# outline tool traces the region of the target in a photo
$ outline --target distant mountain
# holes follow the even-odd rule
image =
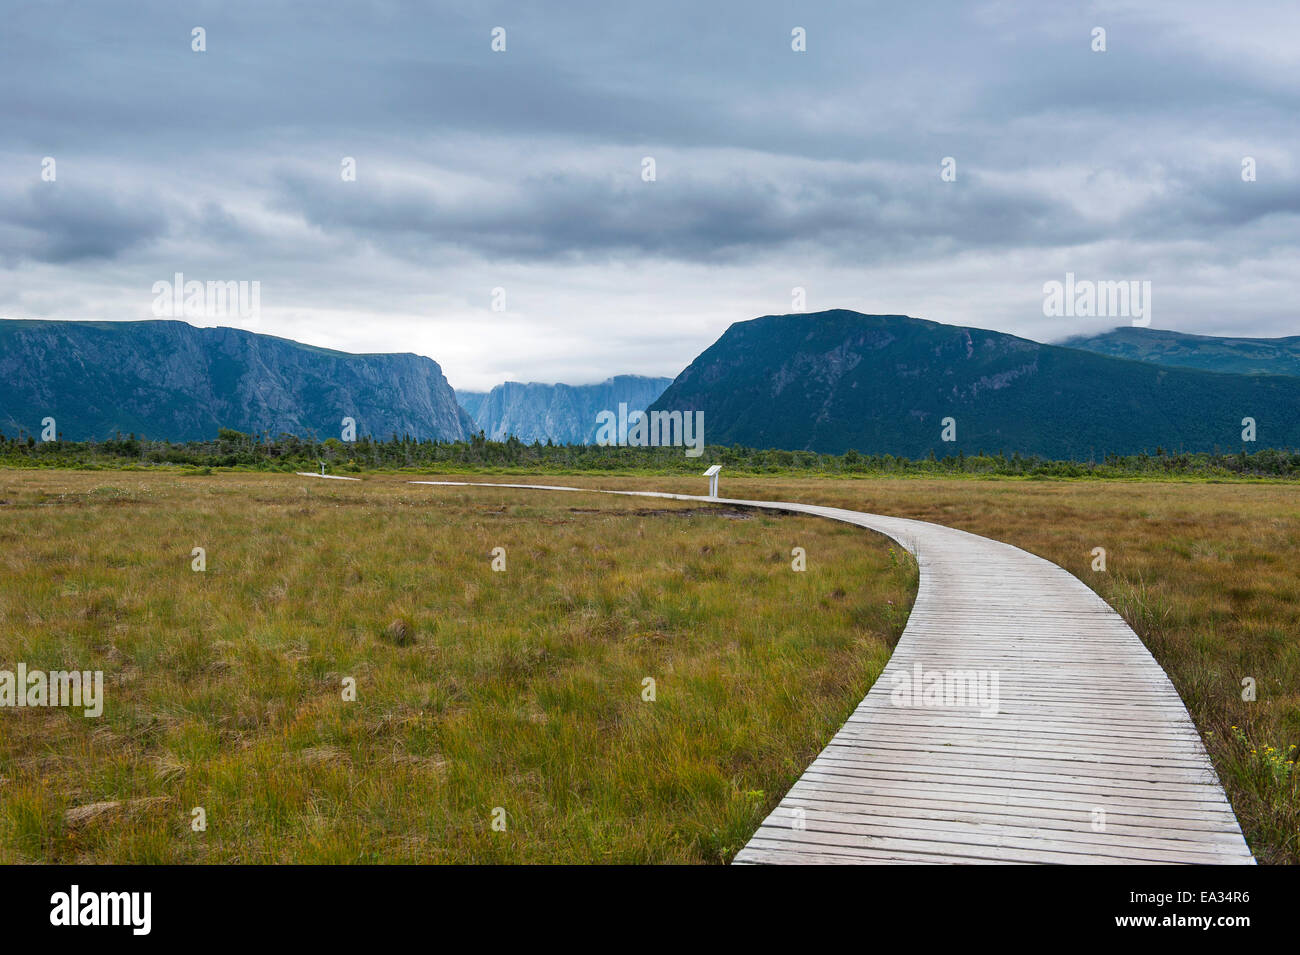
[[[489,392],[477,392],[456,390],[455,394],[459,405],[471,418],[475,417],[487,396]]]
[[[1202,450],[1300,446],[1300,379],[1215,373],[1122,360],[1076,349],[1042,344],[995,331],[951,326],[897,315],[869,315],[837,309],[823,313],[769,316],[734,324],[683,372],[654,404],[652,410],[703,411],[706,443],[837,452],[891,453],[910,457],[1000,451],[1079,459],[1106,454],[1165,450]],[[1255,418],[1258,442],[1243,446],[1241,421]],[[954,418],[956,442],[941,441],[944,418]]]
[[[1300,336],[1268,339],[1220,337],[1189,334],[1166,330],[1127,326],[1094,336],[1078,336],[1058,343],[1064,347],[1082,349],[1111,356],[1172,366],[1196,368],[1212,371],[1242,374],[1273,374],[1300,376]]]
[[[671,383],[672,379],[620,374],[599,384],[578,386],[553,384],[507,382],[495,387],[488,393],[462,392],[457,394],[463,408],[472,415],[477,430],[482,430],[490,440],[503,440],[512,435],[527,443],[550,440],[557,444],[587,444],[593,441],[597,427],[596,418],[599,412],[608,410],[618,414],[620,403],[626,403],[628,412],[645,410]]]
[[[357,434],[387,438],[393,433],[446,440],[467,438],[473,427],[435,361],[412,354],[349,354],[231,328],[198,328],[179,321],[99,322],[0,320],[0,429],[12,437],[20,428],[39,436],[43,417],[54,417],[58,431],[67,440],[111,437],[117,432],[171,440],[214,439],[220,426],[242,431],[340,437],[342,418],[355,418]]]

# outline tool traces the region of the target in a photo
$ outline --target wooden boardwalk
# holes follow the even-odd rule
[[[888,535],[916,556],[921,571],[918,594],[903,635],[873,688],[736,857],[736,863],[1062,863],[1072,864],[1177,863],[1250,864],[1254,861],[1190,717],[1166,675],[1125,621],[1089,588],[1062,568],[1018,548],[941,525],[814,505],[628,491],[599,492],[748,506],[811,514],[858,525]],[[951,695],[903,692],[919,674],[921,690],[957,680]],[[595,492],[591,489],[495,483],[487,486]],[[986,692],[976,701],[961,693],[978,685]],[[996,713],[989,704],[996,675]],[[466,482],[411,482],[476,486]]]

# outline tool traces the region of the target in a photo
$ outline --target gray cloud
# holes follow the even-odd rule
[[[89,259],[113,259],[163,235],[168,229],[168,217],[139,196],[123,197],[93,186],[62,186],[56,181],[32,185],[13,198],[0,197],[0,260],[14,262],[27,258],[43,262],[73,265]]]
[[[380,2],[345,6],[144,3],[128,12],[31,4],[13,10],[0,41],[0,123],[0,308],[17,317],[146,318],[150,283],[175,271],[263,281],[264,316],[256,330],[365,350],[422,350],[443,364],[454,383],[488,386],[497,377],[598,380],[616,372],[675,373],[731,321],[787,309],[792,285],[808,287],[811,307],[853,306],[994,327],[1046,340],[1076,331],[1043,325],[1040,284],[1064,271],[1152,279],[1159,289],[1156,325],[1211,332],[1294,335],[1300,172],[1296,159],[1296,11],[1277,3],[1235,3],[1230,17],[1210,3],[1100,3],[1067,13],[1025,2],[902,5],[883,17],[852,2],[696,4],[684,0],[643,7],[587,2],[556,10],[525,5]],[[489,289],[507,287],[511,307],[504,316],[485,311]],[[43,155],[59,159],[57,183],[37,181]],[[339,181],[340,157],[357,158],[358,182]],[[1089,51],[1092,26],[1107,27],[1108,52]],[[958,182],[939,182],[941,157],[956,157]],[[491,27],[507,28],[507,53],[489,51]],[[1256,156],[1260,181],[1241,182],[1240,160]],[[807,28],[808,53],[790,51],[791,27]],[[640,158],[655,156],[659,181],[641,182]],[[208,52],[190,51],[191,27],[207,29]]]

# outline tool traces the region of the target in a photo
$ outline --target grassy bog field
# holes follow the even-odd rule
[[[0,711],[0,861],[549,861],[716,862],[730,859],[866,692],[902,630],[916,587],[915,563],[894,544],[868,531],[819,519],[641,498],[406,485],[409,475],[369,474],[355,484],[281,475],[0,470],[0,664],[104,669],[107,684],[102,718],[61,710]],[[935,521],[1017,545],[1066,567],[1123,614],[1173,680],[1204,739],[1252,849],[1261,862],[1300,863],[1300,778],[1293,769],[1300,730],[1300,503],[1295,484],[927,478],[730,477],[723,471],[724,497],[802,501]],[[592,476],[543,478],[536,483],[704,493],[703,477]],[[808,572],[791,570],[792,547],[806,548]],[[191,831],[192,808],[205,808],[207,832]],[[206,548],[207,570],[191,570],[193,547]],[[495,547],[505,548],[506,570],[491,570]],[[356,702],[341,699],[344,679],[355,679]],[[1092,570],[1096,547],[1106,549],[1106,570]],[[504,809],[505,831],[492,828],[494,809]],[[655,701],[643,700],[645,678],[654,679]],[[1255,700],[1242,699],[1244,679],[1254,680]]]
[[[916,586],[915,562],[883,537],[825,520],[621,497],[412,486],[392,475],[342,483],[285,475],[0,471],[0,668],[103,670],[103,716],[56,708],[0,709],[0,862],[716,862],[729,860],[865,694],[902,631]],[[791,570],[795,546],[807,550],[807,572]],[[492,570],[494,548],[504,548],[505,571]],[[196,546],[205,549],[206,570],[194,571]]]

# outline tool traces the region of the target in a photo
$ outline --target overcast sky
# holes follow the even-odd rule
[[[455,387],[480,390],[506,379],[587,383],[621,372],[674,376],[733,321],[792,310],[792,288],[806,288],[807,310],[842,307],[1000,329],[1045,342],[1123,322],[1043,317],[1043,282],[1065,278],[1152,281],[1152,327],[1251,336],[1300,335],[1300,3],[1175,0],[1082,4],[893,2],[593,3],[460,3],[161,3],[11,3],[0,34],[0,318],[152,319],[153,285],[180,272],[193,281],[260,281],[260,314],[194,324],[228,324],[349,351],[412,351],[436,358]],[[941,181],[942,158],[956,160],[956,181]],[[806,30],[806,53],[791,50],[793,28]],[[192,51],[192,28],[206,30],[206,52]],[[342,180],[342,158],[356,158],[356,181]],[[1255,159],[1257,181],[1242,181],[1242,158]],[[1092,51],[1094,27],[1106,28],[1106,52]],[[505,28],[505,52],[491,50],[493,27]],[[492,289],[505,289],[505,312],[492,311]],[[45,156],[55,159],[55,181],[41,179]],[[645,156],[655,159],[655,182],[642,179]]]

